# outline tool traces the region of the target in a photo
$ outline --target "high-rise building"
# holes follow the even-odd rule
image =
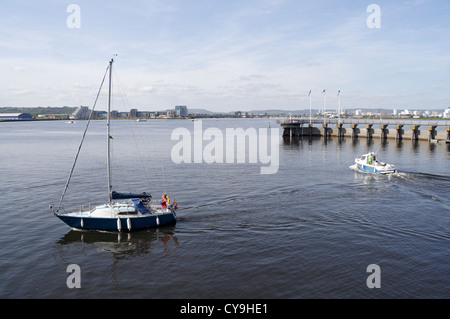
[[[178,105],[176,106],[175,107],[175,112],[177,117],[184,117],[188,116],[188,111],[186,106],[182,106]]]
[[[169,110],[166,110],[166,117],[168,118],[172,118],[177,116],[176,114],[176,110],[171,109],[167,109]]]
[[[70,117],[70,119],[86,119],[89,117],[90,113],[90,111],[88,107],[84,106],[79,106],[72,114]]]
[[[130,118],[136,118],[138,115],[138,110],[136,109],[131,109],[130,112]]]

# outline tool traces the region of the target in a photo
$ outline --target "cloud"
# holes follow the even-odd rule
[[[25,67],[19,66],[14,66],[13,69],[15,72],[22,72],[26,70]]]
[[[311,89],[315,92],[322,90],[343,91],[342,102],[360,106],[377,104],[414,103],[413,91],[428,94],[430,104],[449,100],[446,90],[439,90],[432,85],[450,86],[445,73],[450,69],[450,47],[446,39],[449,26],[445,16],[428,1],[390,2],[380,4],[382,17],[381,29],[369,29],[366,25],[367,13],[365,4],[356,4],[352,1],[344,1],[337,7],[332,1],[302,2],[288,0],[208,1],[151,0],[128,3],[113,0],[106,5],[88,1],[80,1],[82,23],[80,30],[67,29],[65,6],[46,1],[30,8],[20,3],[6,7],[0,15],[5,22],[0,39],[1,87],[23,88],[22,95],[2,94],[0,104],[87,105],[92,103],[108,62],[114,52],[119,54],[114,67],[132,104],[141,108],[172,107],[176,103],[215,109],[230,108],[237,104],[251,108],[275,103],[296,108],[309,108],[309,102],[302,97]],[[13,17],[20,15],[19,24]]]
[[[265,79],[266,77],[266,76],[259,74],[252,74],[248,75],[242,75],[237,77],[237,79],[233,80],[230,81],[234,82],[251,81]]]
[[[9,87],[7,90],[8,94],[19,96],[33,94],[31,93],[35,93],[34,91],[24,87]]]

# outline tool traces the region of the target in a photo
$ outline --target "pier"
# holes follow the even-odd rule
[[[430,142],[442,143],[450,143],[450,121],[444,120],[427,121],[419,120],[410,120],[394,119],[390,120],[376,119],[313,119],[305,118],[293,119],[279,119],[276,123],[280,124],[283,131],[282,136],[312,136],[321,136],[328,137],[335,136],[341,138],[345,137],[360,138],[375,138],[386,139],[390,138],[395,139],[426,140]]]

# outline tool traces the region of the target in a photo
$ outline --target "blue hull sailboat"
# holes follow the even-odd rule
[[[152,196],[147,193],[119,193],[113,190],[111,185],[110,140],[111,76],[113,60],[112,58],[106,71],[109,71],[109,91],[106,138],[107,142],[107,172],[109,201],[105,204],[92,206],[88,205],[82,206],[80,210],[75,212],[67,212],[61,209],[62,202],[70,180],[78,155],[77,155],[60,201],[58,207],[53,212],[55,215],[73,229],[80,230],[105,231],[133,231],[172,225],[176,223],[176,216],[175,211],[178,207],[175,201],[172,205],[168,202],[163,205],[152,205],[151,200]],[[90,118],[83,136],[82,143],[90,121]],[[78,151],[80,151],[81,144]]]
[[[150,197],[145,197],[139,198],[135,197],[127,200],[115,201],[106,204],[95,206],[90,209],[81,210],[76,212],[55,212],[55,215],[73,229],[78,230],[115,231],[129,231],[140,230],[176,224],[175,206],[162,209],[155,205],[149,205],[148,201]]]

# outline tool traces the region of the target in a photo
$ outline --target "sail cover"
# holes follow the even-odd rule
[[[132,199],[130,200],[134,203],[135,209],[141,213],[150,213],[150,212],[144,205],[141,201],[140,199]]]
[[[151,198],[151,195],[144,192],[142,193],[119,193],[115,191],[114,190],[111,194],[111,199],[123,199],[142,198]]]

